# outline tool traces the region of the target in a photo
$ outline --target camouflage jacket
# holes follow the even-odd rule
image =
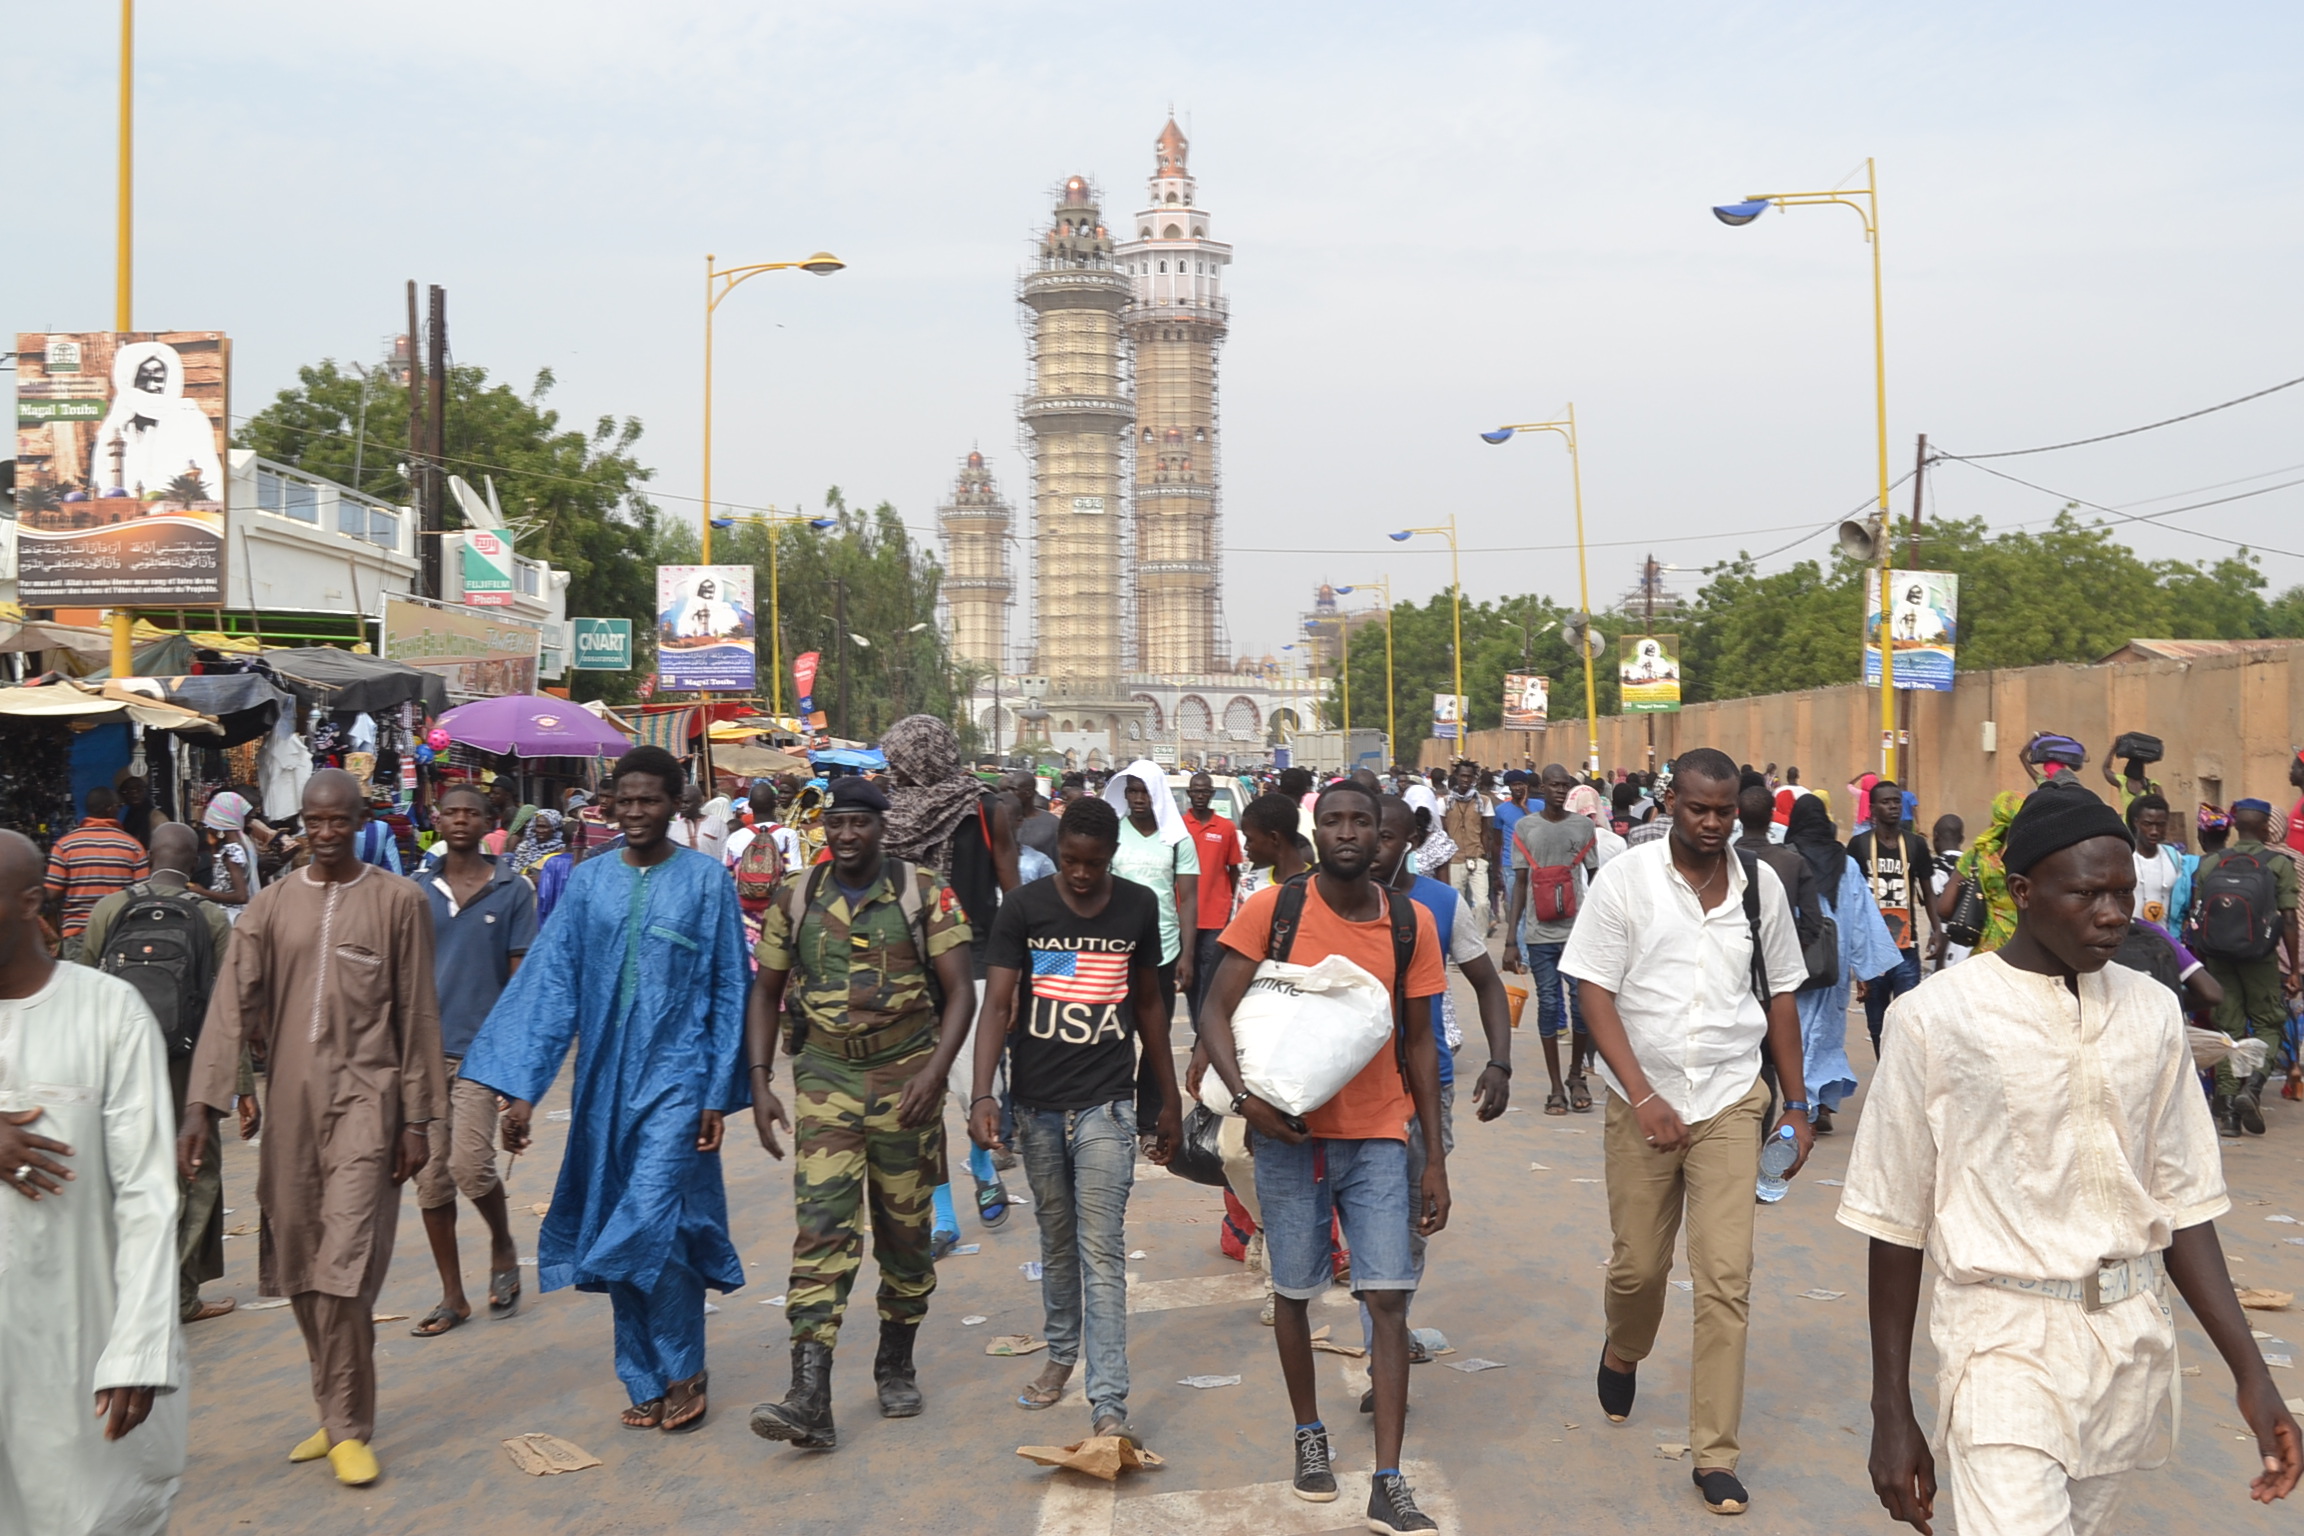
[[[813,870],[804,868],[786,874],[764,916],[755,956],[761,968],[789,972],[788,1004],[808,1027],[834,1037],[864,1034],[914,1016],[928,1025],[932,1008],[929,967],[935,957],[970,942],[971,930],[952,890],[931,869],[906,865],[916,882],[925,928],[928,956],[921,956],[889,875],[898,862],[890,859],[859,907],[853,908],[826,866],[795,938],[790,914],[798,882],[806,882]]]

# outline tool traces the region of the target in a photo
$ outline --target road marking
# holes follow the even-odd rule
[[[1296,1498],[1288,1481],[1277,1481],[1232,1488],[1152,1493],[1121,1499],[1117,1487],[1074,1474],[1052,1473],[1041,1503],[1035,1536],[1309,1536],[1358,1525],[1369,1495],[1370,1470],[1338,1471],[1338,1499],[1317,1505]],[[1411,1459],[1403,1467],[1423,1509],[1450,1532],[1465,1529],[1450,1486],[1435,1464]]]
[[[1117,1491],[1116,1485],[1088,1477],[1052,1471],[1041,1505],[1035,1536],[1112,1536]]]
[[[1131,1283],[1128,1292],[1128,1308],[1131,1313],[1149,1312],[1215,1305],[1261,1302],[1264,1292],[1262,1276],[1251,1271]]]

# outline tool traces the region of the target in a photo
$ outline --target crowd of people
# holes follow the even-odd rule
[[[521,806],[506,781],[439,790],[420,838],[375,819],[363,784],[338,768],[312,775],[292,834],[219,794],[195,830],[101,788],[52,850],[0,832],[0,1181],[0,1528],[63,1533],[162,1530],[186,1458],[185,1325],[221,1315],[221,1132],[258,1135],[259,1287],[290,1302],[310,1358],[315,1428],[287,1453],[357,1487],[377,1479],[374,1312],[410,1179],[442,1294],[411,1332],[438,1338],[472,1319],[456,1231],[461,1200],[487,1229],[489,1315],[516,1316],[523,1290],[499,1161],[531,1148],[535,1108],[568,1069],[569,1135],[533,1257],[539,1287],[605,1293],[627,1429],[692,1432],[710,1413],[705,1297],[743,1284],[721,1168],[731,1116],[793,1171],[789,1390],[748,1415],[763,1440],[834,1451],[834,1361],[869,1230],[877,1275],[873,1394],[888,1419],[925,1411],[915,1341],[961,1228],[952,1163],[964,1151],[980,1226],[1006,1223],[1019,1169],[1039,1230],[1046,1361],[1013,1401],[1045,1412],[1084,1365],[1090,1434],[1131,1442],[1126,1221],[1139,1157],[1221,1186],[1228,1227],[1265,1283],[1299,1498],[1338,1498],[1335,1446],[1318,1399],[1307,1303],[1341,1281],[1360,1302],[1373,1448],[1368,1530],[1436,1531],[1403,1473],[1414,1296],[1450,1213],[1462,975],[1484,1052],[1469,1100],[1482,1124],[1511,1103],[1514,1027],[1532,991],[1550,1116],[1601,1113],[1611,1236],[1593,1391],[1612,1423],[1632,1417],[1683,1229],[1694,1305],[1688,1432],[1696,1494],[1716,1514],[1749,1507],[1739,1468],[1756,1208],[1798,1172],[1861,1085],[1846,1036],[1860,1000],[1873,1064],[1838,1219],[1870,1241],[1875,1486],[1892,1516],[1928,1529],[1940,1457],[1967,1530],[2102,1531],[2127,1470],[2154,1464],[2175,1372],[2170,1288],[2183,1295],[2228,1366],[2265,1464],[2254,1497],[2286,1496],[2304,1452],[2233,1295],[2213,1223],[2228,1208],[2216,1138],[2260,1134],[2270,1077],[2295,1097],[2300,822],[2260,798],[2198,808],[2194,851],[2150,772],[2159,744],[2128,735],[2102,764],[2119,809],[2086,788],[2080,744],[2043,734],[2023,754],[2035,787],[1998,796],[1980,835],[1872,774],[1829,793],[1699,747],[1654,773],[1364,769],[1322,783],[1301,767],[1231,781],[1237,822],[1215,809],[1218,778],[1134,763],[1107,775],[980,777],[944,721],[915,715],[885,733],[886,771],[712,798],[660,747],[625,753],[597,792]],[[1259,1047],[1321,966],[1371,988],[1389,1043],[1300,1105],[1257,1073]],[[1939,1420],[1932,1438],[1914,1421],[1907,1373],[1924,1254],[1934,1258]]]

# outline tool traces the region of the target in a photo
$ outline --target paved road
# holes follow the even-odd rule
[[[791,1228],[788,1168],[731,1135],[728,1172],[736,1238],[752,1279],[710,1318],[713,1415],[697,1433],[678,1437],[620,1429],[605,1299],[571,1292],[529,1296],[521,1316],[418,1341],[401,1321],[379,1325],[381,1481],[364,1491],[338,1488],[324,1463],[290,1467],[285,1452],[313,1426],[304,1353],[288,1310],[243,1311],[189,1331],[195,1394],[191,1457],[175,1528],[184,1532],[628,1532],[739,1528],[797,1536],[931,1530],[946,1536],[1261,1536],[1357,1530],[1371,1454],[1351,1361],[1321,1356],[1323,1406],[1347,1481],[1344,1502],[1310,1507],[1287,1496],[1290,1415],[1252,1284],[1218,1252],[1219,1197],[1165,1175],[1140,1183],[1131,1209],[1133,1417],[1168,1464],[1113,1489],[1021,1461],[1016,1446],[1074,1441],[1087,1431],[1082,1405],[1028,1416],[1009,1405],[1038,1362],[985,1357],[990,1335],[1039,1331],[1037,1288],[1018,1269],[1038,1251],[1027,1209],[996,1234],[968,1228],[981,1253],[947,1260],[919,1349],[928,1413],[913,1421],[880,1421],[871,1405],[869,1299],[835,1376],[843,1448],[826,1456],[759,1442],[744,1425],[751,1404],[783,1393],[789,1357],[780,1306]],[[1678,1291],[1631,1423],[1610,1426],[1591,1399],[1606,1233],[1598,1115],[1545,1118],[1533,1037],[1524,1036],[1524,1110],[1482,1127],[1460,1106],[1454,1223],[1439,1240],[1414,1320],[1506,1368],[1468,1375],[1434,1364],[1415,1370],[1406,1458],[1425,1502],[1452,1532],[1679,1532],[1713,1528],[1689,1484],[1688,1461],[1660,1458],[1658,1443],[1684,1441],[1688,1300]],[[1830,1220],[1857,1115],[1848,1115],[1781,1206],[1762,1211],[1744,1435],[1753,1532],[1889,1530],[1866,1481],[1868,1361],[1862,1297],[1863,1242]],[[2252,1463],[2221,1365],[2179,1307],[2187,1379],[2184,1442],[2168,1468],[2136,1479],[2122,1527],[2243,1533],[2292,1527],[2296,1512],[2266,1513],[2243,1496]],[[2304,1292],[2304,1228],[2264,1219],[2304,1212],[2304,1111],[2274,1099],[2268,1137],[2226,1147],[2237,1209],[2222,1227],[2238,1278]],[[438,1295],[411,1194],[380,1312],[420,1316]],[[525,1253],[550,1190],[566,1126],[540,1116],[537,1151],[517,1164],[510,1190]],[[516,1472],[498,1442],[526,1430],[556,1433],[601,1457],[604,1467],[540,1479]],[[234,1142],[225,1162],[232,1226],[253,1222],[253,1151]],[[230,1273],[209,1292],[256,1300],[254,1238],[229,1241]],[[485,1283],[480,1227],[465,1208],[467,1285],[477,1297]],[[1314,1316],[1353,1336],[1357,1317],[1339,1293]],[[2258,1315],[2265,1329],[2304,1346],[2304,1316]],[[1179,1382],[1198,1374],[1241,1374],[1242,1385],[1199,1392]],[[1859,1014],[1850,1027],[1861,1074],[1870,1070]]]

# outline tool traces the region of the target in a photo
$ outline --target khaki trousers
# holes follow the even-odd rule
[[[1767,1087],[1757,1079],[1748,1094],[1725,1111],[1688,1127],[1691,1143],[1680,1153],[1660,1153],[1646,1143],[1630,1105],[1612,1091],[1607,1096],[1604,1147],[1613,1247],[1605,1286],[1606,1341],[1620,1358],[1636,1364],[1651,1353],[1662,1317],[1676,1239],[1685,1216],[1694,1308],[1689,1437],[1697,1470],[1733,1469],[1737,1466],[1753,1252],[1753,1227],[1761,1119],[1769,1099]]]
[[[499,1113],[493,1088],[460,1078],[460,1059],[448,1063],[450,1093],[445,1111],[427,1124],[428,1157],[415,1178],[420,1211],[452,1205],[459,1194],[476,1203],[501,1187],[495,1142]]]
[[[376,1379],[374,1357],[373,1295],[347,1298],[316,1292],[301,1292],[289,1298],[308,1351],[314,1395],[321,1422],[333,1443],[346,1440],[371,1441],[375,1429]]]

